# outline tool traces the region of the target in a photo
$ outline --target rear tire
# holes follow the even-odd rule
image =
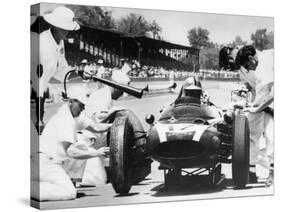
[[[250,141],[249,134],[249,125],[246,116],[242,115],[237,115],[236,117],[235,115],[233,122],[232,139],[233,143],[232,154],[232,176],[234,183],[235,186],[239,188],[244,188],[248,182],[249,174],[249,139]]]

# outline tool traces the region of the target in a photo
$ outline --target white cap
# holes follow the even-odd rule
[[[84,63],[88,63],[87,59],[84,59],[80,62],[83,64]]]
[[[74,85],[69,88],[68,87],[67,93],[68,97],[72,99],[76,99],[80,101],[81,102],[86,105],[88,100],[88,97],[89,93],[87,89],[81,86],[77,85]]]
[[[70,9],[66,7],[57,7],[50,13],[43,16],[44,19],[49,23],[54,26],[62,29],[71,31],[74,30],[79,30],[80,28],[79,24],[75,21],[73,20],[75,15],[74,16],[74,12]]]
[[[96,62],[99,64],[103,64],[103,61],[104,60],[100,59]]]

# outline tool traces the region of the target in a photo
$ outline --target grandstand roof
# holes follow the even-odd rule
[[[191,50],[195,51],[199,51],[199,49],[191,47],[184,46],[182,45],[176,44],[162,40],[153,39],[145,36],[124,36],[124,39],[128,40],[131,39],[135,39],[140,42],[142,46],[150,46],[148,47],[153,48],[160,49],[158,48],[174,49]]]
[[[94,28],[85,26],[81,26],[79,31],[72,32],[74,38],[82,36],[82,40],[87,43],[96,46],[100,49],[110,50],[110,52],[121,57],[129,58],[130,59],[134,58],[138,60],[142,65],[161,66],[169,68],[177,68],[189,70],[199,70],[199,49],[172,43],[166,41],[154,39],[144,36],[134,36],[118,32],[114,30],[107,30]],[[178,50],[180,51],[173,51],[163,52],[159,51],[160,49],[174,50]],[[187,50],[187,55],[182,54],[181,50]],[[87,58],[86,56],[83,57]]]
[[[121,33],[115,30],[107,30],[94,28],[85,26],[81,26],[80,32],[87,32],[91,35],[91,39],[94,39],[97,43],[99,40],[103,41],[108,39],[114,42],[114,40],[117,41],[117,40],[122,41],[130,42],[134,43],[136,41],[140,42],[141,46],[144,47],[148,47],[154,49],[161,49],[159,48],[168,49],[176,49],[187,50],[191,50],[195,52],[199,51],[199,49],[191,47],[181,45],[161,40],[154,39],[144,36],[132,36],[127,34]]]

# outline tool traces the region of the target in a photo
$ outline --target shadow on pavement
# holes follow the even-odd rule
[[[169,196],[188,195],[197,194],[202,194],[213,193],[222,191],[225,187],[222,182],[221,184],[217,186],[213,185],[210,183],[210,179],[208,175],[202,175],[198,176],[195,176],[191,177],[183,176],[179,183],[179,181],[171,182],[168,184],[161,184],[153,188],[152,187],[152,191],[156,191],[155,192],[152,196],[158,197]]]
[[[220,192],[224,190],[238,190],[233,183],[232,179],[225,179],[218,185],[212,185],[208,180],[207,176],[197,176],[193,178],[184,178],[181,183],[175,182],[175,185],[171,184],[167,185],[163,184],[158,185],[151,189],[151,191],[155,191],[155,193],[151,195],[153,196],[158,197],[170,196],[187,195],[200,194],[204,194]],[[256,184],[249,184],[244,188],[240,188],[241,190],[259,188],[264,188],[266,187],[264,183],[258,183]]]
[[[152,196],[156,197],[173,196],[186,195],[203,194],[219,192],[223,190],[224,189],[220,187],[208,186],[197,186],[195,185],[187,187],[187,186],[182,187],[178,187],[168,188],[163,184],[157,186],[152,189],[152,190],[157,192],[152,195]]]
[[[225,179],[222,183],[221,185],[226,189],[239,190],[253,189],[258,188],[266,188],[265,182],[261,181],[262,182],[253,183],[249,183],[245,186],[247,187],[241,188],[235,187],[234,183],[233,183],[232,179]]]
[[[135,193],[120,194],[113,196],[116,197],[125,197],[134,196],[140,194],[137,192],[133,192]]]

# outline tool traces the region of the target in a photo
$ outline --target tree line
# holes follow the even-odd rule
[[[143,16],[137,14],[131,13],[125,17],[120,18],[122,19],[115,20],[112,16],[112,11],[96,6],[71,5],[70,5],[66,5],[74,11],[76,17],[78,22],[83,25],[95,28],[109,30],[113,30],[130,35],[135,36],[149,36],[155,39],[162,39],[161,34],[162,29],[154,19],[152,22],[147,21]]]

